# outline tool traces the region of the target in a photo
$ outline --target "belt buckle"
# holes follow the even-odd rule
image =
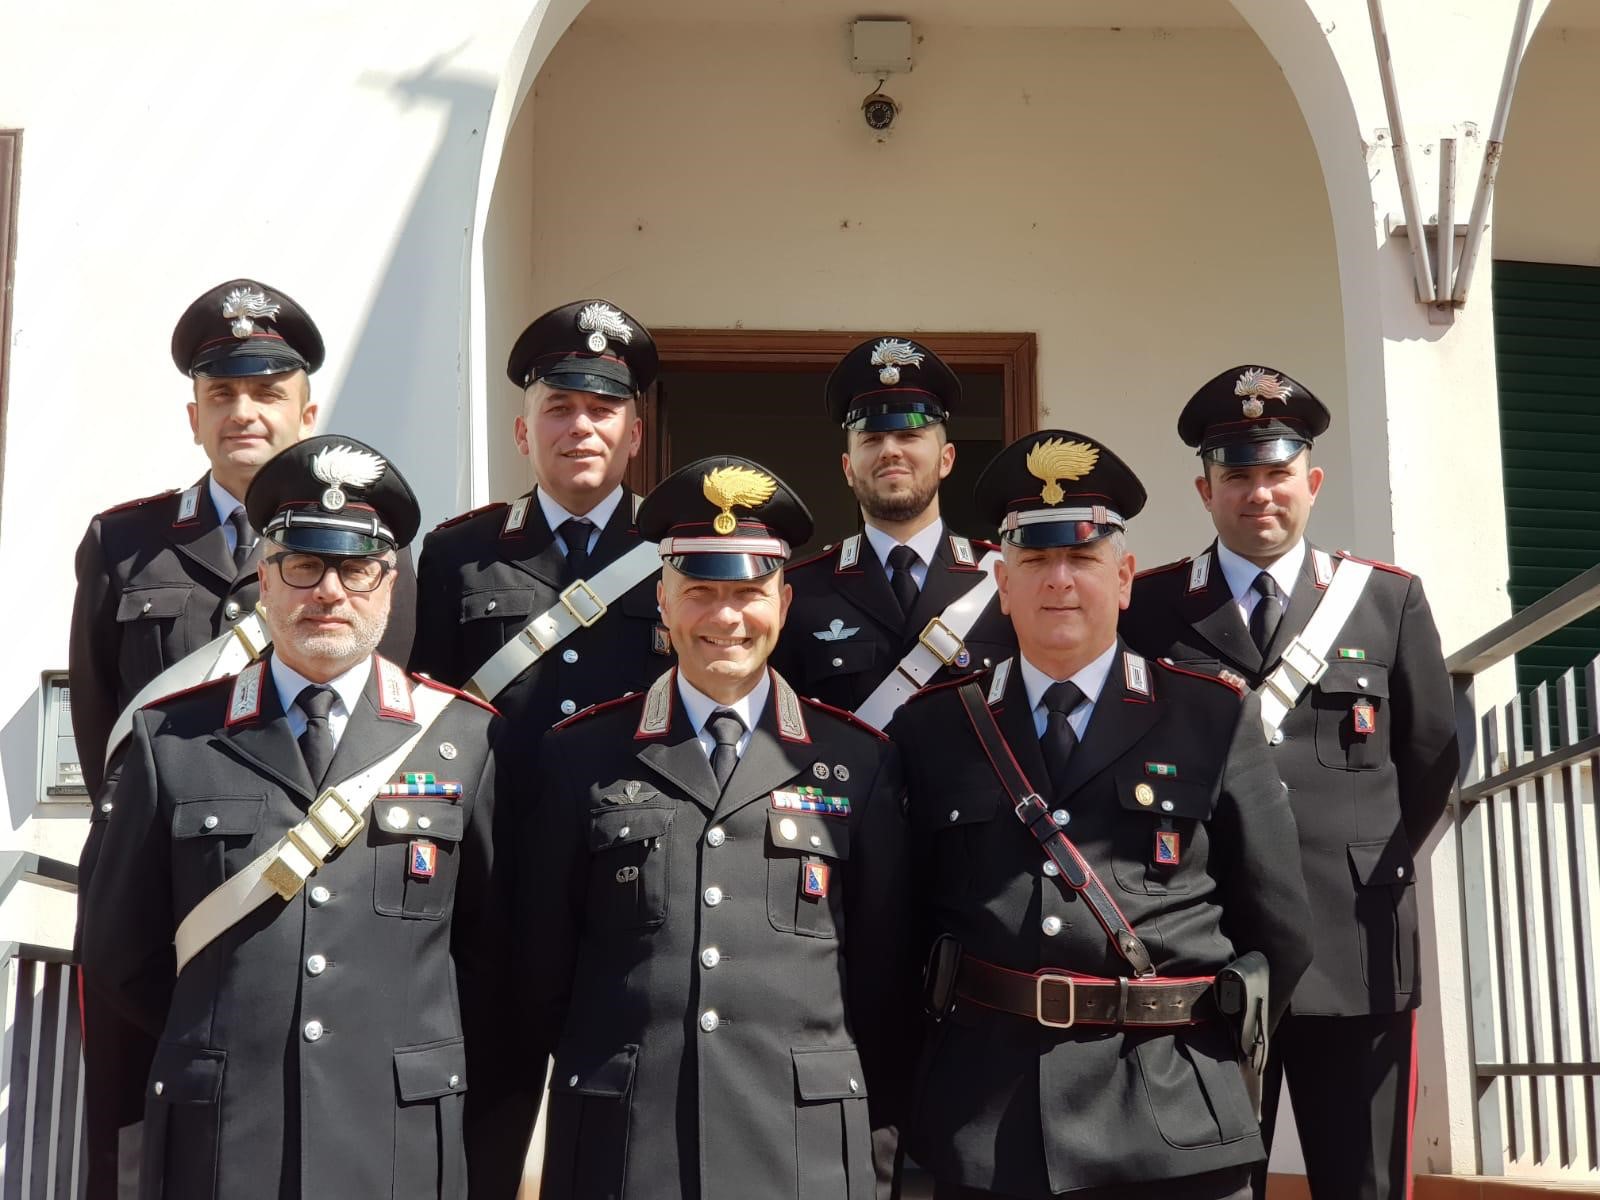
[[[608,608],[607,604],[599,597],[585,580],[579,579],[560,593],[560,602],[578,622],[581,627],[588,628],[603,618]],[[573,602],[573,598],[581,594],[594,609],[592,615],[586,617]]]
[[[1035,1018],[1040,1025],[1063,1030],[1075,1026],[1076,1011],[1075,980],[1069,976],[1048,972],[1044,972],[1035,976]],[[1068,1007],[1068,1016],[1065,1022],[1049,1019],[1044,1014],[1044,988],[1047,983],[1063,984],[1067,987]]]
[[[943,622],[940,617],[935,616],[927,624],[917,638],[919,642],[947,667],[954,665],[965,646],[961,638]],[[955,648],[947,654],[929,639],[941,636],[949,640],[946,644],[953,643]]]
[[[321,793],[307,812],[307,819],[314,824],[327,840],[341,848],[347,847],[361,831],[364,821],[363,815],[348,802],[336,788],[330,787]],[[342,835],[336,832],[320,811],[325,804],[342,811],[349,821],[349,829]]]
[[[1286,648],[1281,657],[1282,664],[1287,666],[1305,679],[1307,686],[1316,683],[1327,670],[1327,661],[1297,636]]]

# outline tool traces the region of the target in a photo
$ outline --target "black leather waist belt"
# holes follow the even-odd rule
[[[962,957],[956,980],[956,997],[971,1003],[1031,1020],[1045,1027],[1064,1029],[1076,1026],[1153,1027],[1189,1025],[1219,1017],[1211,989],[1215,977],[1108,979],[1044,970],[1031,974],[1000,967],[969,956]]]

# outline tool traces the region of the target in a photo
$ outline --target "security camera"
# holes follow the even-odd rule
[[[868,127],[876,133],[886,133],[894,123],[899,111],[898,105],[891,97],[875,90],[864,99],[861,106],[863,117]]]

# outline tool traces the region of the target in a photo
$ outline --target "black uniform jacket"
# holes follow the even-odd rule
[[[840,708],[856,710],[914,646],[930,620],[939,616],[982,576],[977,564],[995,545],[954,535],[947,527],[911,615],[904,615],[891,589],[883,565],[864,534],[855,534],[812,558],[788,566],[785,576],[795,593],[772,664],[802,693]],[[932,682],[979,671],[1015,652],[1015,640],[1011,625],[993,598],[965,638],[970,662],[943,667]]]
[[[560,602],[560,593],[570,582],[562,545],[550,528],[532,491],[516,505],[493,504],[442,524],[426,536],[419,559],[419,621],[411,667],[457,687],[464,686],[478,668],[536,617]],[[659,614],[655,591],[659,571],[629,590],[594,626],[577,630],[493,699],[497,707],[532,739],[566,716],[629,690],[644,690],[667,664],[670,653],[664,628],[658,630]],[[640,543],[633,521],[634,495],[626,492],[593,546],[585,573],[591,577]]]
[[[205,476],[185,492],[169,492],[105,511],[92,520],[76,554],[77,588],[71,622],[69,674],[75,740],[90,795],[100,792],[110,728],[129,700],[160,673],[219,635],[242,615],[248,615],[259,598],[257,563],[266,543],[236,572]],[[402,550],[387,630],[380,651],[393,661],[405,662],[410,653],[416,608],[416,583],[408,550]]]
[[[1316,914],[1314,961],[1294,996],[1293,1012],[1315,1015],[1351,1015],[1400,1011],[1420,1004],[1419,941],[1413,858],[1444,810],[1459,763],[1452,694],[1437,632],[1420,580],[1387,564],[1375,565],[1354,612],[1327,651],[1328,670],[1284,720],[1273,756],[1295,811],[1309,896]],[[1131,605],[1122,619],[1122,634],[1135,648],[1205,672],[1232,671],[1254,687],[1275,668],[1284,648],[1306,626],[1341,558],[1310,547],[1280,628],[1263,660],[1240,617],[1212,546],[1198,558],[1154,569],[1135,578]],[[1357,721],[1373,723],[1372,732],[1358,732]]]
[[[160,1038],[146,1093],[143,1196],[246,1200],[257,1197],[463,1197],[467,1190],[464,1124],[495,1109],[499,1084],[493,1039],[508,1020],[489,1016],[506,991],[497,974],[506,954],[506,906],[493,897],[493,714],[473,701],[453,699],[394,775],[423,771],[460,787],[459,796],[378,798],[358,839],[317,871],[290,902],[271,898],[204,948],[174,980],[173,936],[180,921],[202,898],[262,853],[305,815],[313,789],[264,658],[234,678],[202,686],[140,710],[116,788],[116,804],[86,905],[85,966],[132,1021]],[[325,783],[339,783],[393,751],[415,731],[408,685],[400,668],[375,661],[372,677],[341,737]],[[523,1145],[502,1143],[475,1154],[474,1169],[496,1170],[496,1154],[520,1161]],[[422,842],[433,847],[434,874],[422,878],[411,866]],[[384,705],[380,668],[399,686]]]
[[[595,709],[550,734],[540,757],[540,793],[519,863],[519,942],[528,947],[519,992],[538,1047],[554,1051],[543,1199],[782,1200],[787,1197],[865,1200],[875,1189],[870,1130],[889,1122],[903,1080],[886,1076],[878,1064],[899,1059],[888,1047],[912,1026],[901,984],[910,942],[901,919],[906,897],[900,775],[895,755],[882,736],[847,716],[801,701],[775,672],[769,701],[721,798],[669,670],[647,691]],[[816,811],[780,805],[801,799]]]
[[[1067,819],[1064,831],[1100,877],[1151,955],[1159,976],[1209,976],[1248,950],[1268,957],[1274,1017],[1310,958],[1309,919],[1290,809],[1256,726],[1258,703],[1212,679],[1141,661],[1121,649],[1058,791],[1050,786],[1020,669],[1012,659],[979,679],[997,722],[1025,776]],[[929,1035],[908,1138],[910,1151],[939,1178],[1020,1198],[1191,1175],[1260,1160],[1264,1152],[1235,1053],[1236,1034],[1218,1019],[1175,1029],[1053,1028],[960,1002]],[[1131,973],[1085,905],[1044,872],[1044,852],[1019,821],[952,684],[924,691],[900,710],[889,731],[905,762],[918,909],[934,935],[951,934],[969,955],[1020,973],[1051,969],[1115,979]],[[1176,864],[1158,862],[1158,833],[1177,836]],[[1041,923],[1052,916],[1061,924],[1052,936]]]

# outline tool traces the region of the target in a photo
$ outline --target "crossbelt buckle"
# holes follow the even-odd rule
[[[245,622],[241,621],[231,626],[230,630],[245,649],[249,657],[249,661],[253,662],[260,658],[266,647],[267,643],[254,640],[245,627]],[[255,612],[261,624],[258,628],[266,628],[266,622],[265,611],[259,601],[255,608]]]
[[[307,812],[308,820],[317,827],[326,839],[341,848],[348,846],[360,832],[364,820],[363,815],[348,802],[337,789],[330,787],[321,793]]]
[[[1307,685],[1316,683],[1327,670],[1327,661],[1297,636],[1286,648],[1281,657],[1281,662],[1306,680]]]
[[[1067,1029],[1074,1026],[1076,1017],[1075,981],[1072,977],[1049,972],[1045,972],[1035,976],[1036,991],[1035,1015],[1038,1023],[1049,1028]],[[1045,1015],[1045,987],[1047,983],[1066,985],[1067,993],[1067,1019],[1063,1021],[1053,1020]]]
[[[606,604],[585,580],[580,579],[574,582],[560,594],[560,601],[584,629],[592,626],[604,616],[608,608]]]
[[[965,647],[961,638],[943,622],[941,618],[936,616],[930,620],[918,637],[919,642],[947,667],[954,665]]]
[[[1030,793],[1016,804],[1014,810],[1019,819],[1030,826],[1037,813],[1046,809],[1042,798],[1036,793]]]

